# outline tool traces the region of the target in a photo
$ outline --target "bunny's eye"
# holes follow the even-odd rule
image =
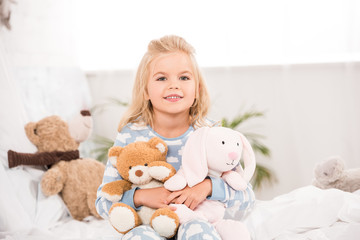
[[[225,141],[222,141],[223,146],[225,143]]]
[[[241,144],[237,143],[237,147],[238,146]]]
[[[36,136],[37,134],[37,130],[36,127],[33,131]]]

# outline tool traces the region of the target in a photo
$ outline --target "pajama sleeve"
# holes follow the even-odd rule
[[[230,187],[223,179],[219,178],[210,177],[212,184],[212,195],[207,199],[211,200],[215,200],[223,202],[225,204],[226,208],[235,207],[242,211],[248,210],[253,207],[255,200],[255,196],[251,184],[248,184],[247,188],[244,190],[237,191]]]

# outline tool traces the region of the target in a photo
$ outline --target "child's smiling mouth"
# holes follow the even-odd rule
[[[171,94],[173,95],[169,95],[165,97],[164,98],[164,99],[169,101],[171,102],[175,102],[181,100],[183,97],[179,95],[175,94]]]

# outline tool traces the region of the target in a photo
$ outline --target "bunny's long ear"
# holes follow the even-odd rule
[[[243,134],[239,133],[240,136],[242,141],[243,146],[243,150],[244,168],[244,173],[243,171],[244,180],[247,182],[249,182],[253,175],[255,171],[256,165],[255,155],[253,150],[250,144],[246,138]]]
[[[185,145],[183,150],[182,161],[182,166],[187,183],[191,187],[199,183],[204,180],[208,173],[208,168],[206,154],[206,149],[205,142],[206,144],[206,139],[209,129],[208,127],[202,127],[193,132],[189,137]]]

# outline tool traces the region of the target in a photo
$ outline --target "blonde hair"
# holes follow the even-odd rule
[[[153,111],[151,101],[146,99],[147,89],[147,85],[149,74],[149,65],[155,58],[162,54],[166,54],[176,52],[182,52],[188,55],[192,64],[196,83],[196,97],[194,102],[189,111],[189,116],[190,124],[195,127],[198,127],[206,125],[206,115],[208,111],[210,103],[209,96],[204,80],[194,56],[195,50],[192,46],[179,36],[170,35],[151,41],[148,46],[148,50],[144,55],[138,67],[135,79],[132,96],[132,102],[119,123],[118,130],[119,132],[127,123],[143,123],[147,125],[153,126]]]

